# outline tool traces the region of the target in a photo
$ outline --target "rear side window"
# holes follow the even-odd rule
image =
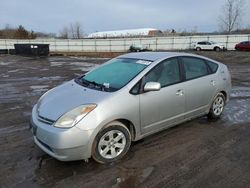
[[[216,72],[218,68],[218,64],[214,63],[210,61],[207,61],[207,63],[210,68],[213,74],[214,73]]]
[[[208,69],[206,64],[204,60],[198,58],[188,57],[182,57],[182,61],[185,71],[185,76],[187,80],[188,80],[204,76],[208,74]]]

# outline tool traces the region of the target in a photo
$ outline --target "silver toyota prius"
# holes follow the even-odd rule
[[[141,53],[131,53],[112,59],[104,64],[80,77],[76,78],[50,90],[41,97],[33,108],[32,113],[31,122],[35,143],[44,151],[53,157],[61,161],[86,160],[91,157],[101,163],[106,163],[115,161],[122,158],[128,151],[132,141],[136,141],[144,137],[188,120],[206,115],[210,118],[215,119],[220,117],[229,98],[231,87],[231,79],[229,71],[225,65],[216,61],[201,56],[185,53],[163,52],[143,52]]]

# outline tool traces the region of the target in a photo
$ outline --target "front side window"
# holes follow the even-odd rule
[[[103,90],[110,91],[118,90],[124,86],[129,82],[143,70],[151,63],[150,61],[134,59],[122,58],[116,58],[118,59],[113,59],[108,63],[105,65],[90,72],[80,79],[81,83],[84,83],[85,86],[92,86],[93,89],[99,88]]]
[[[160,86],[163,87],[177,83],[181,81],[179,66],[177,58],[171,58],[173,59],[166,60],[162,62],[151,70],[145,77],[144,82],[144,83],[151,82],[158,82],[162,85]]]
[[[246,41],[242,42],[240,43],[242,44],[249,44],[250,42]]]
[[[193,79],[196,78],[207,75],[208,73],[207,65],[206,64],[202,59],[190,57],[182,57],[182,62],[184,66],[185,72],[185,76],[187,80]]]

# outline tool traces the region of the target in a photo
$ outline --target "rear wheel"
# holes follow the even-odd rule
[[[127,127],[123,124],[119,122],[113,122],[109,124],[103,129],[98,133],[95,139],[92,150],[92,156],[97,162],[102,163],[110,163],[122,158],[127,152],[129,150],[131,143],[131,135]]]
[[[214,99],[209,112],[208,117],[210,119],[218,119],[221,115],[224,109],[225,103],[225,96],[221,93],[219,93]]]
[[[215,47],[214,51],[215,50],[217,52],[221,51],[220,50],[220,48],[219,47]]]
[[[198,47],[197,46],[196,51],[201,51],[201,49],[202,48]]]

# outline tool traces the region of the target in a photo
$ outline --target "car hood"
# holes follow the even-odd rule
[[[84,87],[78,84],[73,80],[70,81],[65,83],[55,88],[50,90],[41,97],[38,102],[37,107],[37,111],[40,116],[47,118],[51,120],[55,121],[64,114],[69,111],[83,104],[97,104],[104,100],[108,97],[112,95],[112,93],[91,89]]]

